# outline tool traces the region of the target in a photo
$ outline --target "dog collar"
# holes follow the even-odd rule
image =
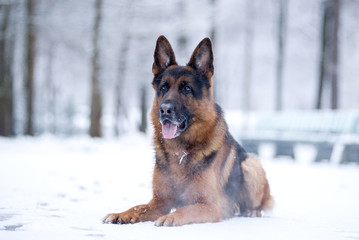
[[[179,160],[179,164],[181,165],[184,158],[188,156],[190,153],[188,153],[184,151],[183,152],[183,153],[180,159]]]

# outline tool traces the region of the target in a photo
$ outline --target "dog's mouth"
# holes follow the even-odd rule
[[[185,131],[188,126],[186,118],[182,117],[180,117],[175,121],[168,119],[161,121],[162,127],[162,134],[165,139],[172,139],[178,136],[184,131]]]

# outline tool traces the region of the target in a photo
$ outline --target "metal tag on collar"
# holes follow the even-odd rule
[[[181,165],[183,160],[183,159],[187,156],[189,155],[187,153],[183,151],[183,153],[179,161],[180,166]]]

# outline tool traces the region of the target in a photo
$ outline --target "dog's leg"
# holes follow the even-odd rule
[[[169,185],[170,180],[167,174],[165,173],[156,165],[153,176],[153,198],[148,204],[136,206],[124,212],[120,213],[113,213],[106,215],[103,219],[103,223],[116,223],[123,224],[140,222],[149,221],[154,221],[160,217],[164,215],[169,213],[174,204],[172,197],[173,193]]]
[[[120,213],[113,213],[106,215],[103,219],[103,223],[126,224],[131,223],[131,224],[139,222],[149,221],[153,221],[166,214],[170,211],[169,207],[165,205],[160,201],[152,199],[148,204],[140,205],[134,207],[124,212]]]
[[[247,209],[240,213],[244,216],[254,216],[261,217],[261,210],[268,210],[272,208],[274,202],[272,197],[270,194],[270,190],[267,178],[264,170],[260,162],[254,158],[250,157],[241,163],[242,171],[243,171],[244,185],[240,193],[240,197],[242,201],[246,201]]]
[[[155,226],[179,226],[187,224],[195,223],[214,222],[219,222],[222,218],[220,208],[213,204],[197,203],[199,204],[189,205],[181,208],[174,212],[167,215],[161,217],[155,221]]]

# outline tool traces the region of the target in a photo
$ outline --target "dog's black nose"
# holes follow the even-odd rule
[[[160,105],[160,114],[163,115],[171,115],[175,113],[175,108],[174,104],[169,102],[165,102]]]

